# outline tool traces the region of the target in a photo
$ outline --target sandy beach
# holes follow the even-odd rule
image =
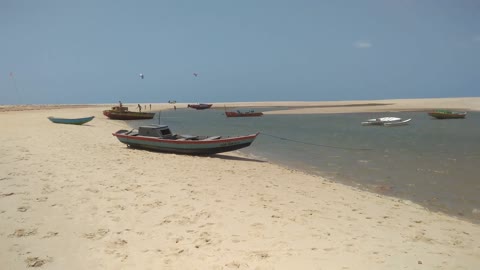
[[[130,149],[121,143],[110,133],[129,127],[122,121],[109,120],[101,113],[111,105],[54,106],[0,106],[1,133],[0,180],[0,264],[3,269],[201,269],[480,269],[480,225],[431,211],[411,202],[364,191],[233,152],[207,157],[166,154]],[[409,110],[426,110],[439,107],[466,110],[480,110],[480,98],[315,102],[217,103],[215,107],[282,106],[293,107],[288,111],[273,111],[267,113],[328,113]],[[52,124],[47,116],[70,117],[96,116],[94,120],[82,126]],[[152,104],[152,110],[171,108],[172,104]]]

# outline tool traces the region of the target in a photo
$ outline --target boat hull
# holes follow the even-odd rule
[[[133,148],[149,150],[161,152],[181,154],[200,155],[209,155],[232,151],[244,148],[250,146],[257,136],[258,134],[228,138],[211,140],[172,140],[153,137],[124,135],[124,130],[111,134],[116,136],[119,141]]]
[[[386,118],[370,119],[369,120],[365,122],[361,122],[362,125],[367,126],[391,126],[389,127],[406,125],[412,120],[411,118],[409,119],[402,120],[401,118],[387,117]]]
[[[391,122],[384,123],[384,126],[391,127],[407,125],[411,120],[412,119],[406,119],[406,120]]]
[[[385,123],[379,122],[371,122],[365,121],[367,122],[361,122],[361,125],[367,126],[371,126],[375,125],[377,126],[381,126]]]
[[[106,116],[111,119],[118,120],[135,120],[148,119],[152,119],[155,115],[155,113],[151,113],[133,112],[117,112],[110,110],[106,110],[102,113]]]
[[[208,109],[212,107],[212,104],[188,104],[187,107],[195,109],[200,110]]]
[[[263,115],[263,113],[261,112],[251,112],[247,113],[229,112],[225,112],[225,115],[228,117],[259,117]]]
[[[463,119],[466,117],[466,113],[443,113],[433,112],[429,112],[428,114],[433,117],[439,119]]]
[[[66,118],[48,117],[48,118],[51,122],[61,124],[66,124],[81,125],[91,121],[92,119],[93,121],[94,116],[90,116],[92,117],[78,118]]]

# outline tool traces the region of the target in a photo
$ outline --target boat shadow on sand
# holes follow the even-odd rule
[[[189,154],[175,153],[165,152],[147,149],[140,149],[133,147],[128,146],[123,149],[128,150],[132,150],[145,151],[158,154],[171,155],[177,155],[197,157],[214,158],[227,160],[242,161],[253,162],[264,163],[268,161],[258,159],[243,157],[226,155],[224,154]]]

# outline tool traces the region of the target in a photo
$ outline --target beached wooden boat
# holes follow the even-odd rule
[[[212,107],[212,104],[205,104],[202,103],[198,104],[188,104],[187,107],[190,108],[191,108],[199,110],[208,109]]]
[[[90,121],[95,117],[93,116],[81,118],[60,118],[51,116],[47,118],[53,123],[66,124],[81,125],[86,123]]]
[[[152,119],[155,115],[155,113],[137,112],[133,112],[128,110],[128,107],[122,106],[115,106],[110,110],[104,110],[103,113],[106,116],[111,119],[120,120],[131,120],[148,119]]]
[[[137,129],[129,130],[120,130],[112,134],[121,142],[128,145],[129,147],[171,153],[199,155],[208,155],[236,150],[250,146],[259,133],[243,136],[232,137],[212,136],[197,136],[173,134],[167,125],[149,125],[147,126],[142,126]]]
[[[386,123],[390,123],[395,122],[402,121],[402,118],[394,117],[381,117],[379,118],[369,119],[363,122],[360,123],[363,125],[375,125],[382,126]]]
[[[225,111],[225,115],[228,117],[258,117],[263,115],[263,113],[261,112],[248,111],[244,112],[238,111]]]
[[[427,113],[431,116],[438,119],[462,119],[466,117],[467,113],[468,112],[457,112],[446,110],[434,110],[436,111],[429,112]]]

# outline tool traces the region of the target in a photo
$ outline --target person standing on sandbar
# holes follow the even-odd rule
[[[139,113],[140,111],[141,113],[141,110],[142,108],[140,104],[138,104]]]

